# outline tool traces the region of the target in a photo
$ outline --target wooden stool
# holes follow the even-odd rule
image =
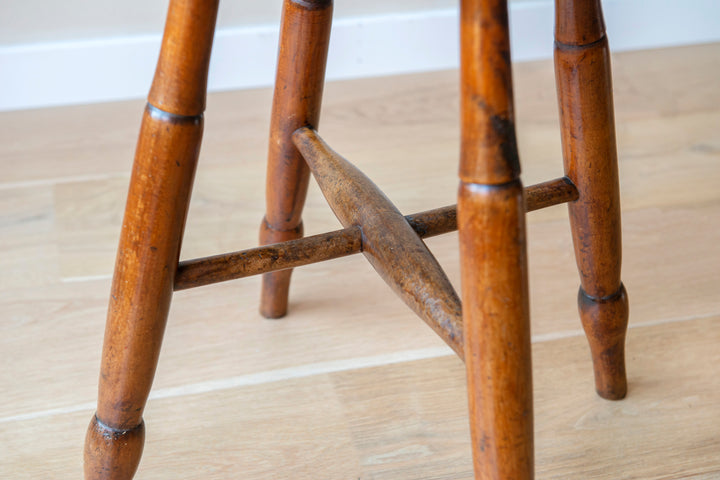
[[[286,314],[291,268],[362,251],[375,268],[411,308],[433,328],[466,363],[475,476],[479,479],[533,479],[533,412],[525,223],[525,212],[568,201],[581,286],[578,297],[581,318],[591,346],[597,391],[604,398],[619,399],[626,395],[624,344],[628,313],[627,295],[620,279],[620,211],[609,53],[599,0],[556,0],[555,60],[566,177],[523,189],[515,137],[507,7],[505,0],[461,0],[461,97],[462,137],[458,210],[453,206],[404,217],[368,178],[330,148],[317,133],[332,10],[332,0],[285,0],[271,128],[267,184],[267,211],[259,235],[264,246],[240,252],[178,263],[182,235],[202,134],[207,72],[219,0],[172,0],[157,68],[143,120],[132,175],[112,287],[102,361],[98,407],[87,434],[85,452],[85,479],[131,479],[138,465],[144,441],[143,411],[152,383],[173,291],[264,272],[261,311],[268,318]],[[311,171],[345,229],[303,239],[301,215]],[[457,225],[460,241],[463,307],[448,279],[420,238],[455,230]]]

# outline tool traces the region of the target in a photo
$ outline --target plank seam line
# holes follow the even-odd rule
[[[304,378],[318,375],[342,372],[449,356],[454,356],[454,352],[447,346],[397,352],[388,354],[316,363],[243,375],[238,376],[158,389],[151,392],[148,400],[155,400],[207,393],[242,387],[259,385]],[[93,411],[97,405],[94,401],[69,406],[14,415],[0,418],[0,424],[31,420],[84,411]],[[629,329],[659,326],[667,324],[706,319],[716,317],[716,314],[702,315],[630,324]],[[532,344],[582,336],[584,332],[579,329],[532,336]]]
[[[0,191],[5,190],[39,187],[52,186],[69,183],[75,183],[108,180],[116,178],[129,178],[129,173],[123,173],[121,174],[93,174],[41,179],[0,183]]]
[[[152,391],[148,401],[207,393],[242,387],[258,385],[304,378],[313,376],[415,361],[455,355],[449,347],[433,347],[422,349],[405,351],[373,356],[323,362],[261,372],[220,379],[212,380],[173,387],[163,388]],[[96,403],[92,402],[45,410],[32,412],[0,418],[0,424],[18,421],[33,420],[41,418],[95,409]]]

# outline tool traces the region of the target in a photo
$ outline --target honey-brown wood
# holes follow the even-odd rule
[[[87,431],[85,455],[86,479],[130,480],[138,466],[144,442],[143,410],[152,384],[173,291],[264,272],[260,311],[270,319],[286,314],[291,268],[362,251],[387,284],[465,361],[474,471],[478,480],[530,480],[534,478],[533,400],[525,214],[529,211],[568,201],[578,266],[581,274],[580,312],[593,357],[597,390],[603,397],[616,399],[625,396],[624,338],[627,325],[627,296],[620,280],[620,235],[619,194],[608,49],[598,0],[557,0],[556,63],[566,177],[523,188],[515,134],[507,0],[462,0],[461,5],[461,152],[457,209],[447,207],[405,217],[363,173],[329,147],[317,133],[332,12],[332,1],[285,0],[271,124],[266,196],[267,208],[257,249],[177,263],[201,139],[208,67],[218,3],[189,0],[171,1],[162,49],[141,129],[115,269],[103,353],[97,412]],[[344,229],[303,239],[301,215],[311,171]],[[454,229],[459,229],[463,307],[453,286],[422,238]]]
[[[566,176],[560,178],[551,180],[534,185],[525,188],[524,194],[525,200],[525,211],[530,212],[543,209],[552,206],[577,200],[578,196],[577,188]]]
[[[291,134],[297,129],[304,126],[318,126],[331,25],[333,0],[284,0],[275,86],[271,120],[266,187],[266,213],[260,229],[260,243],[264,245],[301,238],[303,234],[301,215],[308,187],[309,170],[292,143]],[[290,280],[292,269],[264,275],[260,304],[260,313],[269,318],[278,318],[286,315]]]
[[[570,219],[577,262],[582,285],[578,294],[581,319],[588,336],[594,364],[597,391],[603,398],[620,399],[626,395],[627,387],[624,353],[625,335],[628,319],[627,295],[621,282],[621,232],[619,187],[609,50],[599,0],[556,0],[555,63],[565,169],[566,174],[578,188],[579,199],[569,204]]]
[[[462,0],[461,5],[461,152],[458,209],[467,387],[475,478],[479,480],[531,480],[534,476],[533,412],[524,192],[519,178],[520,168],[515,136],[507,5],[505,0]]]
[[[460,188],[458,218],[460,243],[465,351],[471,432],[475,474],[477,479],[533,479],[533,415],[527,268],[525,249],[523,198],[520,182],[498,186],[463,184]]]
[[[707,220],[720,218],[718,127],[720,123],[720,43],[613,54],[612,63],[620,161],[623,232],[623,279],[634,301],[628,340],[629,395],[620,403],[595,398],[589,354],[574,300],[578,281],[565,209],[556,207],[528,216],[536,437],[536,479],[715,480],[720,477],[720,385],[715,376],[720,358],[719,229]],[[295,280],[297,303],[291,321],[278,326],[257,316],[258,277],[175,295],[151,398],[144,414],[149,430],[137,480],[318,479],[370,478],[400,480],[472,478],[463,364],[389,291],[363,258],[347,258],[308,267]],[[82,479],[81,445],[94,408],[103,318],[127,185],[128,154],[135,146],[142,101],[108,103],[0,113],[0,159],[4,174],[0,184],[0,309],[2,366],[0,370],[0,479]],[[458,173],[443,161],[456,144],[457,118],[448,100],[456,94],[457,71],[446,71],[329,83],[324,96],[324,132],[375,177],[404,214],[446,204]],[[228,162],[226,153],[243,146],[251,158],[263,158],[271,91],[258,89],[209,94],[203,147],[183,244],[184,257],[255,245],[263,195],[264,161]],[[560,166],[552,61],[513,64],[517,122],[526,184],[556,175]],[[453,282],[459,279],[455,234],[425,240]],[[312,188],[303,214],[315,233],[338,228],[317,190]],[[289,379],[269,376],[278,369],[306,369],[336,361],[353,369]],[[397,362],[409,350],[437,352],[429,358]],[[266,379],[267,383],[225,385],[242,375]],[[209,381],[218,387],[199,392],[192,386]],[[258,208],[248,208],[237,200],[249,198]],[[344,131],[357,123],[362,135]],[[367,121],[383,114],[387,122]]]
[[[362,247],[363,253],[383,279],[408,306],[419,316],[463,359],[461,307],[460,300],[453,287],[433,255],[390,200],[358,169],[331,149],[311,128],[297,129],[293,136],[293,140],[307,162],[332,210],[345,227],[359,226],[362,232]]]
[[[86,478],[112,478],[129,479],[133,477],[137,469],[144,442],[145,434],[144,421],[131,430],[117,430],[99,422],[97,417],[93,417],[86,435],[84,454],[85,458]],[[92,466],[92,471],[87,469]]]
[[[179,263],[174,285],[176,291],[292,268],[351,255],[362,251],[362,232],[357,225],[344,229],[236,252],[183,261]],[[566,177],[537,184],[525,188],[526,211],[532,211],[577,199],[577,190]],[[420,238],[428,238],[457,230],[456,205],[452,205],[405,216],[405,220]]]
[[[174,287],[176,291],[260,274],[288,269],[358,253],[362,250],[361,232],[357,226],[345,229],[232,253],[185,261],[179,264]]]
[[[89,427],[85,453],[85,476],[87,480],[126,480],[131,478],[139,462],[143,447],[142,414],[152,384],[168,313],[189,199],[202,135],[205,83],[218,3],[193,0],[173,0],[170,4],[167,24],[155,78],[141,127],[127,200],[114,274],[102,358],[97,412]]]
[[[208,70],[215,27],[215,18],[218,0],[203,2],[185,0],[173,1],[168,10],[161,51],[150,91],[148,97],[148,102],[160,110],[180,116],[198,116],[205,110]]]

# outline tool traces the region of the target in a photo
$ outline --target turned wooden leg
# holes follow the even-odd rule
[[[529,480],[534,476],[532,385],[524,194],[519,178],[520,168],[515,137],[507,9],[506,0],[462,0],[461,5],[461,98],[462,132],[458,221],[460,244],[465,352],[475,479]]]
[[[143,448],[144,430],[142,414],[153,380],[171,298],[185,220],[201,140],[208,64],[218,1],[192,0],[171,0],[160,58],[141,128],[131,179],[112,286],[104,343],[100,378],[98,407],[87,432],[85,451],[85,479],[124,480],[132,478],[137,468]]]
[[[569,205],[570,219],[576,257],[581,279],[579,298],[580,316],[589,341],[594,365],[596,389],[600,396],[609,399],[621,399],[626,395],[627,387],[624,354],[628,315],[627,295],[620,278],[621,256],[621,230],[618,173],[609,49],[599,0],[556,0],[555,64],[561,123],[564,161],[566,174],[577,187],[580,197]]]
[[[261,226],[259,242],[263,245],[300,238],[303,234],[301,215],[308,187],[309,169],[293,144],[291,138],[292,133],[300,127],[309,126],[317,129],[320,110],[332,16],[333,0],[284,0],[277,70],[272,111],[266,187],[266,214]],[[263,275],[260,311],[266,318],[278,318],[284,316],[287,312],[289,286],[292,269]]]

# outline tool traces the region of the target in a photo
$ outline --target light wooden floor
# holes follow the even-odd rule
[[[628,344],[629,396],[622,402],[603,401],[594,394],[590,358],[576,313],[577,278],[564,206],[529,215],[537,474],[538,479],[720,479],[720,83],[720,44],[615,55],[614,70],[624,223],[624,279],[632,306]],[[257,277],[176,294],[153,393],[146,412],[147,442],[137,479],[471,479],[463,365],[381,282],[361,256],[301,268],[294,276],[290,317],[281,321],[266,321],[257,314]],[[0,479],[80,479],[83,436],[93,411],[107,296],[126,189],[143,101],[0,114]],[[328,84],[321,130],[328,142],[363,169],[406,214],[454,202],[458,153],[457,72],[438,73]],[[268,89],[210,95],[205,138],[182,255],[183,259],[254,246],[263,208],[264,163],[270,96]],[[526,185],[563,174],[551,62],[518,64],[515,75],[519,141]],[[339,227],[314,185],[304,214],[307,234]],[[455,234],[428,241],[455,284],[459,278]]]

